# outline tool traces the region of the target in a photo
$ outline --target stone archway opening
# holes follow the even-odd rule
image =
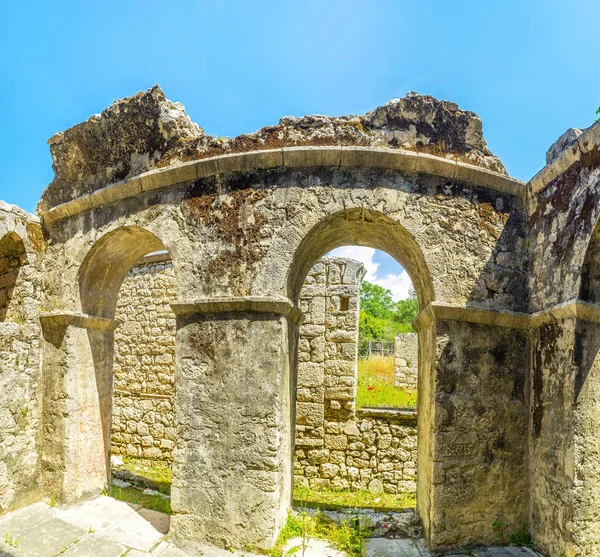
[[[419,312],[416,296],[408,273],[386,252],[358,246],[346,246],[330,252],[311,267],[301,289],[299,303],[305,318],[299,329],[294,466],[294,501],[298,504],[319,506],[324,503],[350,509],[406,509],[415,507],[417,486],[417,405],[418,337],[411,325]],[[407,530],[396,535],[410,535]]]
[[[417,419],[418,337],[411,325],[418,313],[416,296],[408,273],[388,254],[372,248],[349,246],[332,251],[312,266],[301,290],[299,304],[305,318],[299,329],[294,470],[294,500],[307,504],[331,503],[350,508],[399,509],[415,507],[417,470]]]
[[[114,324],[108,330],[88,332],[94,371],[95,392],[90,395],[98,404],[90,409],[88,418],[101,425],[101,436],[98,430],[99,452],[94,458],[103,463],[104,482],[112,496],[165,513],[170,513],[170,491],[172,454],[176,440],[174,418],[175,317],[169,304],[178,296],[174,264],[165,245],[149,231],[138,227],[122,227],[104,236],[93,246],[81,267],[79,275],[82,314]],[[167,532],[169,520],[158,525]]]
[[[17,234],[13,233],[8,233],[0,241],[0,322],[17,318],[17,309],[12,304],[14,291],[21,266],[26,262],[26,254],[23,242]]]
[[[115,332],[111,440],[112,493],[115,497],[133,502],[163,513],[171,513],[170,496],[172,480],[172,464],[176,438],[174,407],[174,378],[176,339],[176,319],[170,305],[177,297],[177,283],[172,260],[168,251],[164,250],[143,256],[129,271],[120,289],[114,317],[121,323]]]
[[[298,249],[296,263],[303,272],[300,276],[289,273],[291,296],[309,318],[299,327],[295,400],[294,500],[297,505],[304,498],[316,503],[336,500],[340,507],[393,508],[410,516],[395,534],[401,537],[422,537],[421,523],[428,528],[432,468],[431,449],[432,428],[431,370],[435,322],[418,319],[413,330],[411,324],[433,298],[431,281],[418,246],[402,227],[378,215],[348,211],[318,225]],[[388,290],[363,282],[365,270],[361,262],[335,257],[320,258],[341,246],[352,246],[356,249],[376,251],[395,263],[404,275],[407,302],[401,309]],[[361,293],[365,307],[379,295],[389,296],[387,311],[403,314],[405,326],[394,329],[392,324],[361,313]],[[392,326],[381,338],[366,338],[368,328]],[[389,370],[372,368],[379,367],[387,358]],[[347,247],[342,254],[350,255]]]

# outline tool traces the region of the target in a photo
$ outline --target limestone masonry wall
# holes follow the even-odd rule
[[[112,454],[167,460],[171,461],[175,440],[173,397],[175,349],[175,317],[169,305],[177,296],[176,281],[172,262],[159,255],[146,258],[133,268],[127,276],[121,288],[115,317],[123,322],[115,333],[114,387],[112,423]]]
[[[300,328],[296,423],[295,478],[297,484],[320,488],[384,491],[391,493],[416,491],[416,420],[391,412],[385,419],[364,414],[358,418],[355,408],[357,369],[357,352],[360,288],[365,271],[361,263],[343,258],[326,257],[311,267],[301,292],[299,305],[306,318]]]
[[[15,207],[10,206],[0,201],[0,514],[14,507],[25,505],[39,495],[40,448],[39,439],[41,428],[41,399],[39,390],[41,370],[41,333],[39,317],[43,285],[41,256],[45,248],[40,225],[34,217]]]
[[[412,93],[361,116],[282,118],[279,124],[231,139],[211,138],[157,87],[126,99],[50,140],[55,176],[37,207],[42,220],[0,202],[0,513],[44,496],[68,504],[107,488],[111,424],[113,452],[173,460],[171,536],[225,548],[273,548],[290,508],[293,466],[296,481],[316,487],[395,491],[415,489],[416,415],[355,408],[358,296],[363,270],[355,261],[314,261],[340,245],[361,245],[384,250],[401,262],[411,277],[419,302],[418,438],[419,442],[417,508],[431,551],[497,544],[499,522],[507,539],[527,523],[535,546],[549,556],[596,557],[600,554],[600,411],[600,121],[583,132],[567,132],[550,151],[549,164],[526,184],[510,178],[485,143],[480,118],[452,103]],[[139,258],[156,250],[169,250],[178,271],[175,288],[172,264]],[[170,304],[177,293],[177,357],[174,374],[175,321]],[[307,319],[298,332],[297,299]],[[299,341],[297,390],[289,383],[296,379],[295,341]],[[113,362],[114,366],[114,423],[110,424]]]
[[[416,388],[418,375],[418,335],[415,333],[406,333],[396,336],[394,343],[394,354],[395,386],[402,388]]]

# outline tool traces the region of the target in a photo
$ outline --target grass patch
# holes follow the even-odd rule
[[[112,485],[108,494],[112,498],[134,504],[138,504],[147,509],[156,511],[168,514],[172,514],[170,500],[159,496],[146,494],[134,487],[120,488]]]
[[[290,555],[303,556],[303,549],[308,543],[310,539],[320,539],[328,541],[335,548],[344,552],[350,557],[363,557],[365,553],[365,540],[368,535],[368,525],[354,519],[338,524],[327,517],[322,513],[318,512],[311,516],[304,512],[299,513],[290,513],[285,526],[281,532],[274,548],[266,553],[269,557],[279,557]],[[288,542],[295,538],[299,538],[299,544],[284,551]]]
[[[169,463],[161,461],[156,461],[149,459],[130,457],[123,457],[123,468],[136,475],[148,479],[151,483],[149,486],[156,490],[168,495],[170,494],[172,481],[172,469]]]
[[[338,510],[344,508],[362,508],[377,509],[386,511],[395,510],[416,506],[416,495],[408,493],[396,494],[390,494],[386,493],[377,495],[371,493],[367,491],[336,491],[325,489],[317,490],[304,486],[295,486],[294,491],[294,503],[300,505],[305,505],[309,507],[319,507],[328,510]]]
[[[362,358],[358,360],[358,378],[356,404],[357,408],[373,407],[415,409],[417,402],[417,390],[397,388],[394,384],[394,357],[371,356],[370,358]]]

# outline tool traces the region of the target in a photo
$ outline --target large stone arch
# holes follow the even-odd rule
[[[288,272],[288,297],[296,303],[302,285],[310,267],[324,255],[337,247],[345,245],[360,245],[382,250],[391,255],[407,270],[415,288],[421,309],[425,308],[435,297],[433,283],[422,252],[416,241],[402,225],[379,211],[357,207],[333,214],[318,223],[304,236],[293,257],[293,263]]]
[[[422,250],[413,236],[399,222],[374,209],[368,209],[363,206],[332,214],[312,227],[301,241],[295,253],[288,274],[288,297],[296,303],[307,273],[314,263],[331,250],[344,245],[360,245],[384,251],[396,259],[409,274],[416,292],[421,312],[435,300],[434,284]],[[418,369],[418,454],[417,509],[425,528],[429,533],[432,499],[432,471],[434,404],[432,397],[435,387],[433,382],[435,361],[434,347],[436,339],[435,320],[418,328],[419,346]],[[297,377],[296,347],[291,354],[292,384],[296,385]]]
[[[115,308],[120,288],[130,268],[141,258],[151,252],[166,250],[166,246],[155,234],[139,226],[116,226],[100,237],[88,250],[77,271],[79,300],[73,305],[81,308],[81,312],[48,312],[42,315],[46,342],[44,365],[46,375],[45,410],[44,482],[46,489],[56,497],[66,501],[72,501],[103,490],[110,484],[110,440],[114,354],[114,331],[119,324],[114,318]]]

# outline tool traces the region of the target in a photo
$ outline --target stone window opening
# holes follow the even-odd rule
[[[340,296],[340,311],[349,311],[350,307],[350,298],[347,296]]]
[[[16,317],[13,305],[13,298],[14,292],[21,267],[26,263],[26,254],[24,245],[20,237],[14,233],[8,233],[0,241],[0,322],[13,319]]]

